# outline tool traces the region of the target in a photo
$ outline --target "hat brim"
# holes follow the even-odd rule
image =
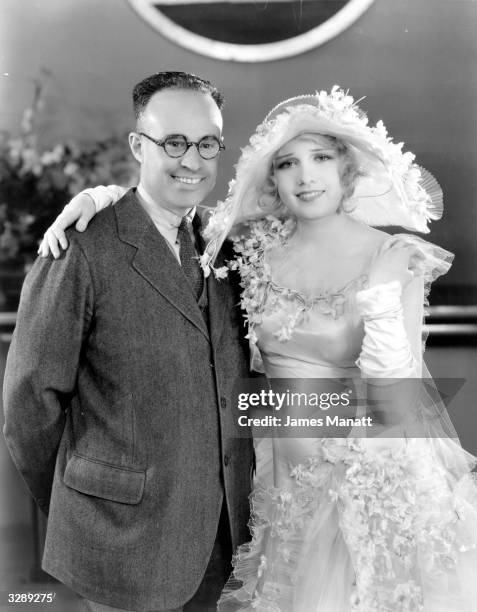
[[[307,113],[305,107],[302,112],[289,116],[284,128],[271,135],[267,142],[255,147],[252,139],[252,151],[244,150],[244,155],[237,166],[236,184],[232,196],[236,213],[234,222],[240,223],[263,215],[264,211],[259,204],[262,193],[262,187],[270,174],[274,156],[286,143],[303,134],[310,133],[335,138],[347,145],[352,151],[358,163],[361,176],[356,181],[354,193],[351,199],[350,216],[371,226],[397,226],[425,233],[429,231],[427,225],[429,215],[412,207],[408,200],[405,187],[399,177],[394,175],[391,171],[386,149],[387,142],[372,133],[366,125],[347,124],[341,118],[339,122],[315,113],[313,108]],[[438,212],[434,211],[432,218],[438,218]]]

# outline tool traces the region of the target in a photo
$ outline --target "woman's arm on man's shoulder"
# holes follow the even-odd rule
[[[43,257],[47,257],[50,251],[54,258],[59,258],[62,249],[68,249],[68,241],[65,234],[65,230],[75,223],[75,229],[80,232],[85,231],[89,223],[96,213],[117,201],[126,193],[127,189],[123,187],[114,185],[100,186],[93,188],[84,190],[78,194],[65,206],[63,210],[50,227],[46,231],[41,242],[37,253]]]

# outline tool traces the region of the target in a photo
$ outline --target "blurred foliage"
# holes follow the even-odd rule
[[[45,231],[68,201],[82,189],[101,184],[133,185],[137,182],[138,166],[129,149],[126,136],[112,136],[104,140],[83,145],[71,141],[59,142],[50,149],[41,151],[38,146],[38,137],[35,127],[39,110],[42,105],[42,83],[37,81],[32,106],[24,110],[19,138],[11,138],[7,132],[0,135],[0,261],[14,263],[24,267],[35,259],[38,245]]]

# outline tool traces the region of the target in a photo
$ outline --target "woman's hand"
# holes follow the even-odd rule
[[[419,262],[425,258],[416,246],[403,243],[402,238],[397,237],[394,239],[388,240],[374,255],[369,268],[368,277],[368,284],[369,288],[394,281],[399,281],[403,289],[412,281],[414,277],[420,275],[420,269]]]
[[[50,252],[56,260],[60,255],[60,247],[67,250],[68,242],[65,233],[66,229],[76,222],[75,229],[81,232],[85,230],[89,223],[96,213],[96,208],[93,199],[87,194],[79,193],[68,203],[60,214],[44,234],[43,238],[38,250],[38,254],[43,257],[47,257]]]

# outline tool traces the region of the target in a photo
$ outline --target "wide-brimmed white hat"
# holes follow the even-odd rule
[[[358,163],[359,173],[352,196],[346,209],[350,216],[371,226],[398,226],[411,230],[428,233],[428,221],[442,217],[443,210],[442,191],[432,175],[414,163],[415,156],[411,153],[402,151],[403,143],[393,143],[381,120],[373,127],[368,125],[368,119],[348,93],[334,85],[330,93],[323,91],[286,100],[275,107],[258,127],[247,146],[243,150],[236,167],[236,175],[229,185],[229,192],[225,201],[219,204],[209,220],[204,234],[209,243],[202,259],[203,266],[213,260],[224,239],[237,224],[263,216],[269,212],[263,206],[263,188],[269,176],[275,154],[285,144],[300,134],[313,133],[333,137],[343,142],[352,152]]]

